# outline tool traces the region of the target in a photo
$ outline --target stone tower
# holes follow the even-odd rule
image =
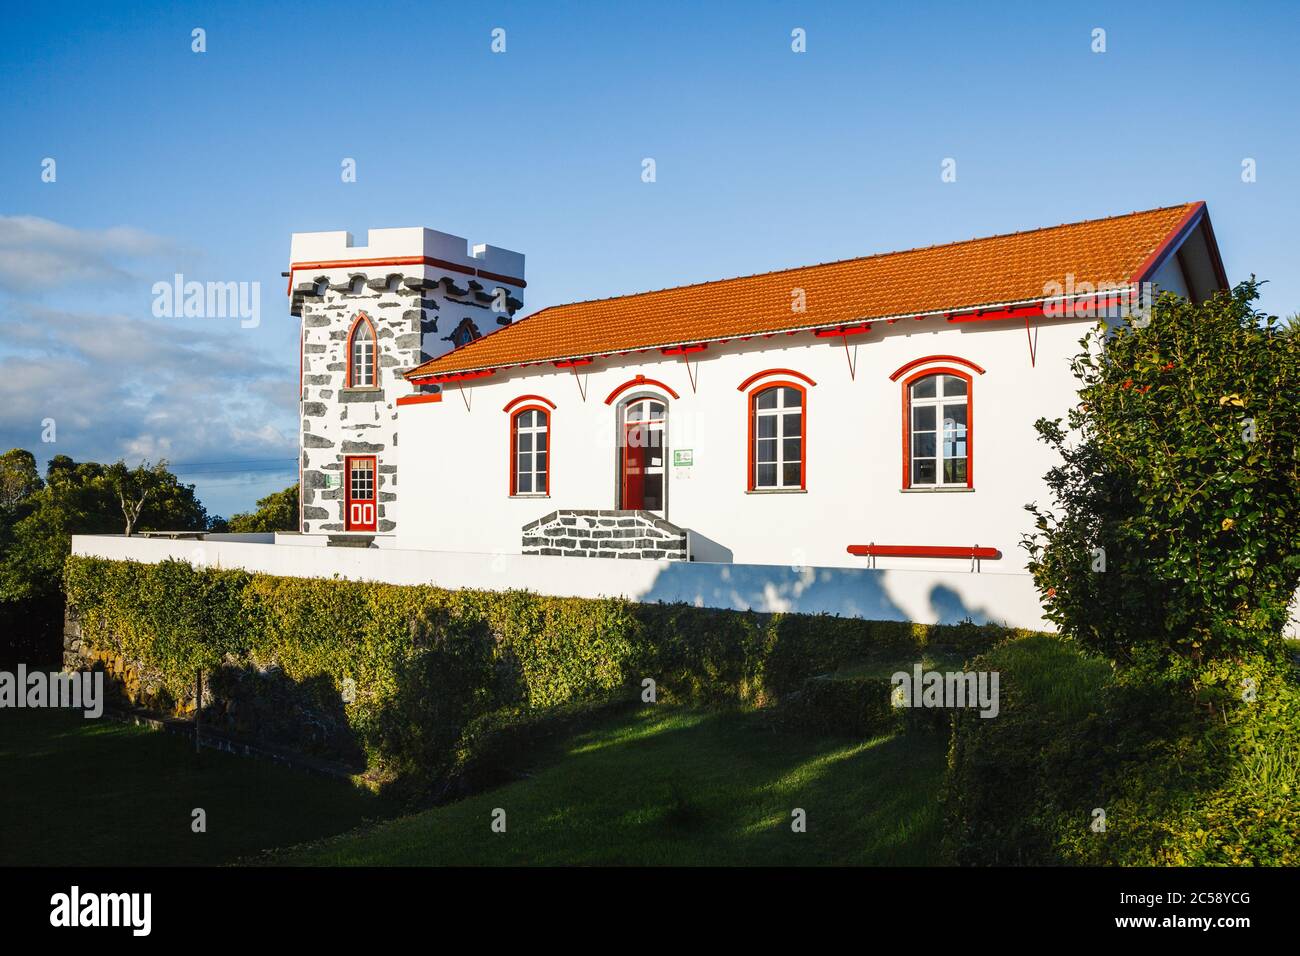
[[[292,236],[289,287],[292,314],[300,318],[300,531],[305,534],[355,535],[361,544],[374,536],[393,536],[399,531],[397,400],[413,393],[401,372],[511,323],[523,303],[524,255],[488,245],[468,247],[465,239],[422,227],[369,230],[367,246],[356,246],[347,232],[296,233]]]

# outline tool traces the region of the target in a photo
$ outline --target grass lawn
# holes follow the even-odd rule
[[[268,848],[336,834],[384,814],[384,802],[350,783],[283,768],[272,763],[205,750],[199,755],[179,736],[103,720],[89,720],[68,711],[3,709],[0,720],[0,865],[194,865],[223,863]],[[207,833],[191,832],[192,809],[206,810]]]
[[[270,856],[272,863],[329,865],[664,864],[687,865],[937,864],[942,821],[936,797],[945,764],[945,742],[941,737],[897,736],[868,741],[824,739],[774,732],[761,714],[645,709],[577,735],[538,758],[536,771],[525,779],[455,803]],[[494,834],[490,825],[495,807],[506,810],[507,832]],[[791,810],[806,810],[807,833],[791,831]]]

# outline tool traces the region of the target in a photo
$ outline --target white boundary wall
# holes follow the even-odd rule
[[[921,623],[955,623],[968,617],[980,624],[988,621],[1019,627],[1048,630],[1032,581],[1028,574],[855,568],[795,568],[786,566],[576,558],[375,548],[321,547],[318,541],[270,544],[219,540],[178,540],[99,535],[74,535],[71,550],[77,555],[151,563],[173,558],[201,566],[233,568],[284,576],[371,580],[403,585],[430,584],[449,589],[526,590],[554,596],[621,597],[641,602],[682,601],[696,606],[774,612],[828,613],[874,620],[906,620]]]

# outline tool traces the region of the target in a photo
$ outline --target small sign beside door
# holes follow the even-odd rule
[[[674,477],[688,479],[692,477],[694,460],[693,455],[693,449],[674,449],[672,453],[673,459]]]

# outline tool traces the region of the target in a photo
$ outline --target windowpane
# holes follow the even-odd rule
[[[914,431],[934,431],[936,426],[936,408],[932,405],[922,405],[913,407],[912,427]]]
[[[964,430],[967,423],[967,407],[965,403],[958,405],[944,405],[944,416],[945,428],[959,427]]]
[[[532,451],[533,434],[530,432],[521,432],[518,434],[519,452],[527,452]]]
[[[536,432],[536,449],[539,451],[543,451],[547,450],[548,438],[548,434],[545,430]]]
[[[964,483],[967,479],[967,461],[964,457],[955,459],[945,459],[944,464],[944,483]]]
[[[927,459],[914,459],[912,465],[912,484],[935,484],[935,461],[932,457]]]
[[[655,511],[663,510],[663,474],[658,474],[646,474],[644,478],[643,493],[644,510]]]
[[[796,389],[790,388],[783,389],[784,399],[784,404],[786,408],[798,408],[801,404],[801,398],[800,394]]]
[[[518,456],[519,468],[520,472],[530,472],[532,469],[532,464],[533,456],[529,453],[522,453]]]
[[[635,422],[643,420],[645,409],[643,403],[633,403],[627,407],[625,414],[625,420],[629,422]]]
[[[761,439],[768,438],[775,438],[777,433],[777,417],[774,415],[758,415],[756,422],[756,431],[757,437]]]
[[[944,376],[944,395],[949,397],[956,396],[964,396],[967,392],[967,384],[965,380],[955,376]]]
[[[665,409],[663,404],[655,402],[650,403],[650,417],[654,419],[661,419],[664,417]]]
[[[756,402],[757,407],[761,409],[773,409],[777,407],[778,389],[768,389],[761,392],[757,395]]]
[[[777,466],[774,463],[770,464],[763,464],[761,463],[757,465],[756,476],[756,487],[775,487],[776,483]]]
[[[801,435],[801,414],[795,413],[783,415],[783,437],[796,436]]]
[[[783,465],[783,485],[786,487],[798,487],[800,484],[800,464],[797,462],[788,462]]]
[[[540,474],[545,472],[547,467],[547,455],[544,453],[537,453],[535,456],[535,470]]]
[[[760,440],[757,444],[756,460],[760,462],[776,462],[777,441],[773,439],[766,440]]]
[[[517,493],[532,493],[532,476],[531,472],[523,472],[519,474],[517,484]]]
[[[919,380],[912,385],[912,398],[931,398],[936,397],[936,388],[937,376],[928,376]]]
[[[914,433],[912,437],[912,455],[917,458],[924,457],[935,457],[936,435],[933,433]]]
[[[785,438],[782,443],[782,460],[788,462],[792,461],[796,462],[800,460],[801,456],[801,440],[798,436],[791,438]]]

